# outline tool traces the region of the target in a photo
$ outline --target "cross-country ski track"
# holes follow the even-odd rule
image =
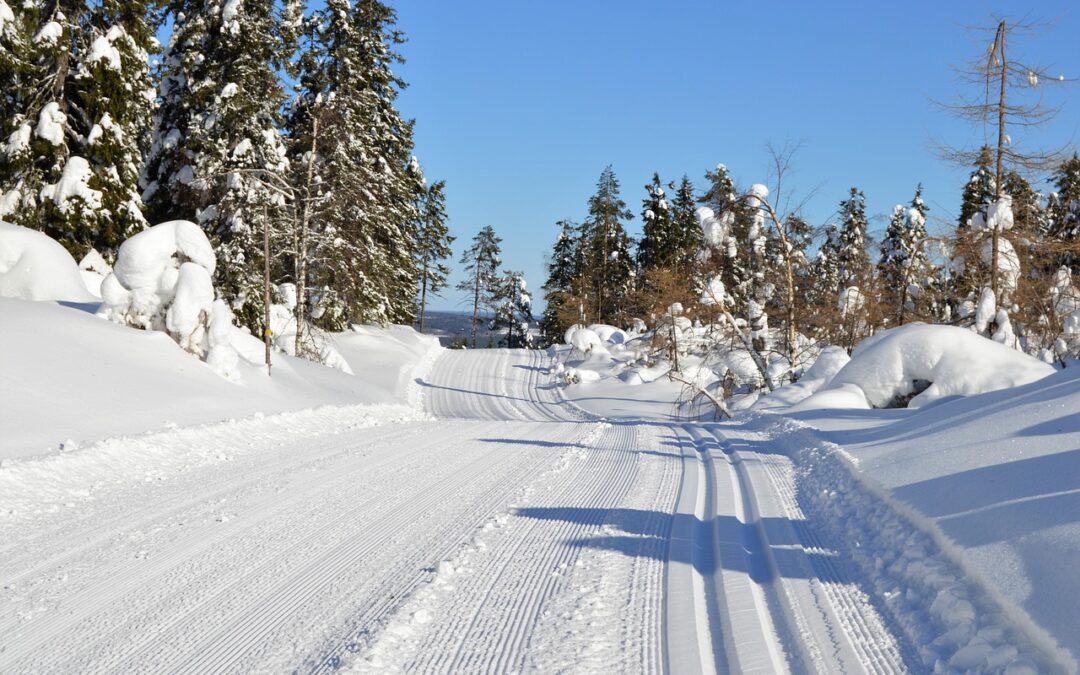
[[[795,461],[747,429],[719,424],[599,418],[563,400],[547,373],[551,357],[540,351],[445,351],[417,381],[426,411],[372,419],[365,408],[282,415],[110,440],[20,472],[20,489],[30,495],[69,463],[95,457],[128,468],[115,480],[86,479],[85,489],[51,493],[36,502],[14,489],[0,504],[0,673],[174,672],[661,673],[757,672],[890,673],[927,669],[861,573],[799,505]],[[135,460],[165,447],[175,461],[166,469],[142,469]]]

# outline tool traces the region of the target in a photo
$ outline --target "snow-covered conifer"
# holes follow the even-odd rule
[[[588,293],[589,317],[599,323],[616,323],[624,319],[629,308],[629,294],[634,278],[634,262],[630,253],[631,242],[623,224],[624,220],[630,219],[632,215],[619,195],[619,184],[612,167],[608,165],[600,175],[595,193],[589,200],[589,216],[584,225],[585,245],[584,256],[585,268],[584,273],[588,280]]]
[[[647,195],[642,204],[643,230],[637,253],[639,269],[644,279],[644,274],[654,269],[671,267],[678,255],[678,243],[674,237],[672,208],[667,199],[659,175],[654,173],[651,181],[645,188]]]
[[[218,251],[216,285],[247,327],[258,330],[263,320],[263,237],[284,237],[273,228],[284,216],[288,162],[280,133],[283,92],[276,72],[287,60],[288,44],[276,6],[271,0],[177,0],[173,31],[160,74],[159,94],[161,102],[145,173],[143,198],[156,219],[193,218],[210,235]]]
[[[504,330],[505,334],[500,340],[500,345],[509,348],[528,348],[532,346],[530,327],[533,321],[531,296],[528,291],[523,272],[505,271],[503,275],[497,282],[493,290],[493,299],[495,303],[494,314],[491,326],[495,330]]]
[[[931,271],[927,252],[928,238],[925,226],[927,208],[922,198],[922,186],[920,183],[909,206],[896,205],[881,245],[881,253],[878,264],[882,292],[885,297],[886,310],[896,325],[901,325],[913,315],[921,316],[918,307],[923,296]]]
[[[866,291],[870,273],[870,261],[866,250],[867,220],[865,212],[865,198],[862,192],[852,186],[848,198],[840,202],[840,213],[841,221],[838,240],[837,265],[839,280],[838,292],[842,289],[855,286]]]

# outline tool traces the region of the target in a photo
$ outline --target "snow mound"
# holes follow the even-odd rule
[[[88,292],[76,262],[62,245],[41,232],[0,221],[0,297],[5,297],[35,301],[96,302],[96,298]]]
[[[813,395],[830,383],[839,371],[850,362],[850,358],[843,348],[836,346],[829,346],[824,348],[811,366],[803,374],[798,381],[784,386],[759,399],[752,407],[756,410],[766,410],[794,405]]]
[[[866,340],[857,347],[850,362],[837,372],[826,387],[793,408],[799,410],[836,407],[865,408],[899,407],[910,397],[907,406],[913,408],[949,396],[968,396],[1027,384],[1053,374],[1054,368],[1034,358],[958,327],[935,325],[914,324],[881,332]]]

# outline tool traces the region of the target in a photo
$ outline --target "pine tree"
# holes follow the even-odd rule
[[[1080,274],[1080,158],[1075,152],[1072,157],[1061,164],[1054,173],[1052,179],[1056,188],[1050,198],[1047,216],[1046,235],[1058,253],[1058,264],[1068,266],[1074,276]]]
[[[496,287],[498,280],[498,269],[501,265],[501,238],[496,235],[492,227],[488,225],[481,229],[473,239],[472,247],[464,251],[460,261],[467,276],[456,288],[471,294],[472,298],[471,347],[476,348],[477,328],[481,310],[493,309]]]
[[[588,303],[591,309],[589,313],[598,323],[611,323],[623,320],[629,307],[629,294],[634,277],[634,264],[630,252],[631,242],[621,221],[631,219],[632,215],[619,195],[619,184],[612,167],[608,166],[604,169],[597,183],[597,192],[589,199],[589,216],[584,227],[586,246],[584,250],[585,274],[589,278]]]
[[[271,0],[176,0],[173,34],[165,55],[159,88],[161,104],[144,178],[144,199],[157,220],[196,219],[215,243],[218,256],[215,284],[231,303],[240,321],[255,331],[263,321],[263,296],[264,238],[279,234],[269,230],[284,214],[283,185],[288,185],[286,150],[279,132],[284,95],[275,70],[284,66],[290,43]]]
[[[669,267],[673,265],[678,256],[678,243],[674,238],[673,215],[658,174],[654,173],[651,182],[645,186],[647,195],[642,204],[643,234],[637,250],[639,280],[644,278],[645,274],[654,269]]]
[[[869,278],[870,262],[865,247],[868,221],[865,212],[865,198],[862,192],[853,186],[847,199],[840,202],[841,223],[838,240],[837,267],[840,287],[838,290],[852,286],[858,287],[865,292]]]
[[[495,304],[495,311],[491,326],[493,330],[505,330],[506,334],[500,341],[500,345],[509,348],[529,348],[533,345],[529,329],[533,320],[531,296],[528,292],[525,278],[523,272],[505,271],[493,289],[493,300]]]
[[[930,266],[927,253],[927,234],[925,226],[927,208],[922,198],[922,187],[920,183],[908,209],[898,205],[894,207],[893,214],[881,245],[881,253],[878,266],[883,293],[887,296],[886,306],[895,319],[897,325],[903,325],[906,319],[913,314],[919,316],[917,305],[930,273]]]
[[[446,286],[450,268],[444,263],[452,254],[451,245],[455,238],[449,234],[446,224],[444,181],[438,181],[426,188],[422,201],[420,226],[418,232],[416,252],[417,260],[416,265],[420,272],[419,325],[420,332],[424,331],[424,318],[428,294],[437,296]]]
[[[540,321],[541,333],[546,344],[554,344],[561,341],[567,329],[574,322],[569,318],[572,314],[575,320],[582,318],[575,310],[580,300],[578,293],[582,271],[580,225],[568,220],[561,220],[557,224],[561,229],[554,245],[548,265],[548,278],[542,288],[546,305]]]

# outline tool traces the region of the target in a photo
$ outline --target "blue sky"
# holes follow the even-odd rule
[[[593,1],[547,2],[391,0],[409,42],[401,49],[408,62],[397,70],[411,84],[398,101],[403,114],[416,119],[417,152],[429,180],[446,179],[450,226],[458,253],[479,228],[490,223],[503,238],[504,267],[523,270],[536,291],[547,275],[543,260],[556,234],[556,219],[584,219],[587,200],[604,165],[614,165],[628,206],[638,215],[645,185],[656,170],[666,182],[687,173],[700,189],[705,171],[723,161],[743,186],[768,179],[767,143],[802,142],[790,184],[798,197],[814,192],[803,213],[816,226],[827,223],[853,184],[865,190],[872,231],[881,230],[893,204],[909,200],[917,183],[923,182],[933,228],[945,230],[958,211],[960,191],[968,172],[940,161],[930,143],[934,137],[954,144],[981,143],[982,132],[937,110],[930,99],[954,99],[958,88],[953,67],[978,56],[988,43],[966,26],[991,24],[991,15],[1052,20],[1053,25],[1036,38],[1019,39],[1009,52],[1071,77],[1080,76],[1080,5],[1065,1],[1040,3],[1037,15],[1020,2],[815,2],[765,3]],[[1080,140],[1080,87],[1073,84],[1047,96],[1063,110],[1054,122],[1036,133],[1013,132],[1016,143],[1055,147]],[[463,296],[449,289],[433,309],[463,308]],[[640,214],[629,225],[632,234],[640,232]]]

